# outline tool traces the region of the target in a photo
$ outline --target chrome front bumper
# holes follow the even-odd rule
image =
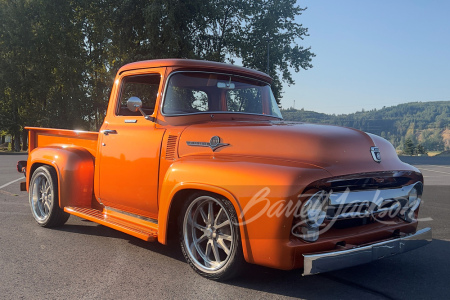
[[[380,259],[409,251],[426,245],[430,243],[432,239],[432,232],[431,228],[424,228],[413,234],[407,236],[352,249],[330,252],[314,254],[304,254],[304,271],[303,275],[309,275],[332,271],[371,262]]]

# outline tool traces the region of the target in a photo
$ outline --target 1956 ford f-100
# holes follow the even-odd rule
[[[255,70],[220,63],[177,59],[133,62],[120,69],[115,79],[106,116],[100,132],[89,132],[29,127],[29,160],[18,162],[18,171],[26,173],[26,180],[20,187],[28,191],[32,214],[39,225],[46,227],[62,226],[71,214],[119,230],[144,240],[166,244],[170,238],[179,238],[184,257],[195,271],[208,278],[222,280],[235,276],[245,262],[286,270],[303,267],[305,275],[319,273],[364,263],[420,247],[431,241],[431,228],[417,230],[419,209],[423,188],[423,177],[417,169],[400,161],[392,145],[378,136],[343,127],[284,122],[270,87],[271,77]]]

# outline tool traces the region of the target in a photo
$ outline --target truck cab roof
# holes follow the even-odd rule
[[[171,67],[179,69],[209,71],[213,71],[228,72],[234,74],[239,74],[254,77],[269,83],[272,83],[272,78],[266,74],[262,72],[252,69],[224,63],[199,60],[187,59],[157,59],[155,60],[150,60],[134,62],[129,64],[125,65],[119,69],[118,74],[122,74],[124,72],[134,70],[151,68],[162,67]]]

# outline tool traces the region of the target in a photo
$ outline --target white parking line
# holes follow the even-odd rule
[[[432,172],[439,173],[443,174],[450,175],[450,173],[446,172],[439,171],[422,168],[418,168],[421,170],[423,170]]]
[[[19,178],[3,185],[1,187],[0,185],[0,189],[1,189],[20,180],[26,179],[24,178],[26,177],[22,177],[20,178]]]
[[[446,166],[436,165],[431,165],[435,167],[446,168],[450,168],[450,166]]]

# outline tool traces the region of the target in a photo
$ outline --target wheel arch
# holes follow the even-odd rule
[[[163,244],[167,244],[169,240],[177,237],[178,231],[178,227],[177,220],[186,199],[192,194],[202,192],[206,194],[214,195],[228,200],[233,206],[240,224],[239,229],[243,253],[246,260],[251,257],[250,245],[248,241],[248,236],[246,226],[241,225],[245,223],[242,217],[242,208],[234,195],[230,192],[220,187],[206,184],[184,182],[176,185],[173,189],[168,199],[171,199],[162,205],[165,207],[160,206],[158,221],[159,226],[158,235],[158,241]]]
[[[239,222],[242,222],[240,213],[242,210],[240,205],[234,195],[222,188],[206,184],[194,183],[188,183],[184,182],[176,185],[172,190],[169,197],[170,201],[165,202],[160,205],[158,221],[159,227],[158,241],[166,245],[167,240],[174,236],[170,236],[173,232],[169,230],[170,223],[176,222],[176,219],[184,202],[183,200],[188,198],[191,195],[195,193],[202,192],[219,196],[224,198],[231,202],[237,214]]]
[[[36,163],[33,171],[33,175],[31,176],[29,196],[29,201],[32,212],[32,214],[36,221],[40,226],[50,228],[64,225],[68,219],[70,215],[60,208],[59,203],[54,200],[59,199],[58,186],[58,181],[56,169],[52,166],[47,164],[42,164]]]
[[[27,172],[27,190],[29,190],[29,186],[32,175],[38,167],[45,165],[52,167],[56,171],[57,179],[59,205],[62,209],[66,206],[90,206],[92,201],[93,193],[94,163],[94,158],[90,152],[83,148],[75,147],[69,147],[65,148],[59,147],[44,147],[35,149],[29,154],[28,165],[30,165],[29,172]]]

